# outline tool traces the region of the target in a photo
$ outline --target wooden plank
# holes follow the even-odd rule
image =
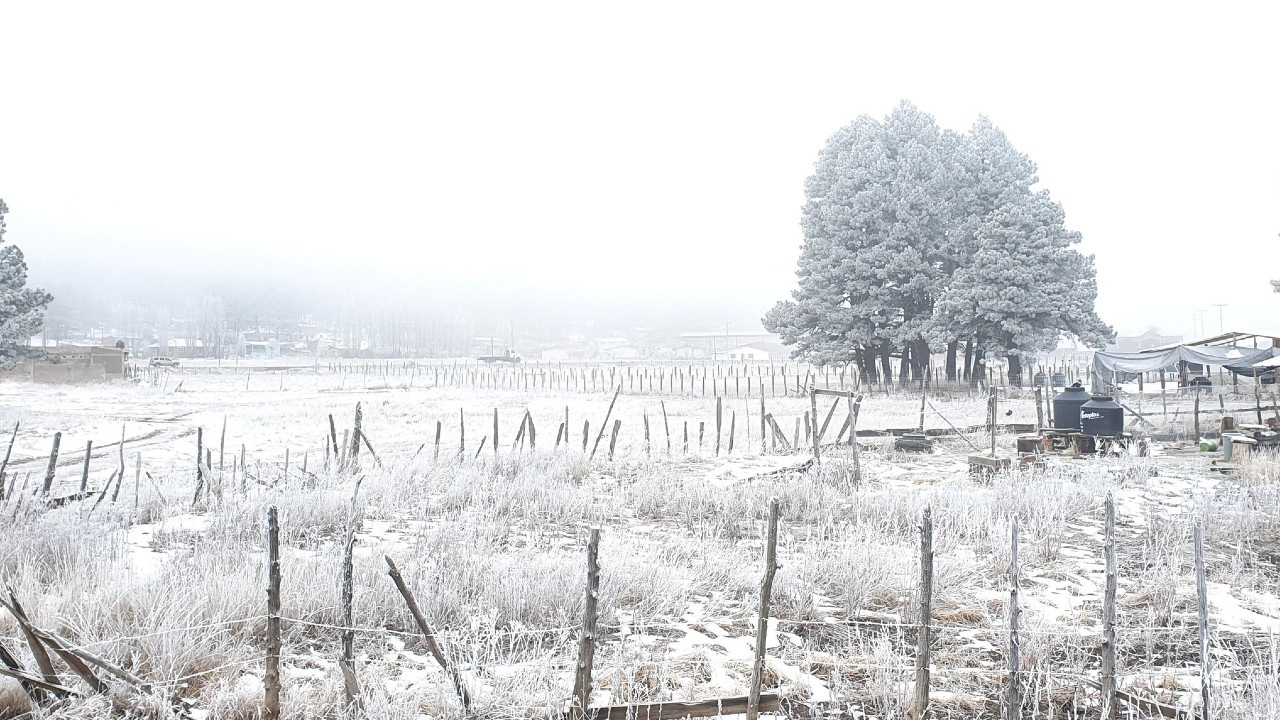
[[[683,718],[698,718],[745,714],[747,705],[748,697],[742,696],[695,702],[660,702],[638,705],[601,707],[591,708],[586,717],[592,720],[677,720]],[[780,708],[780,696],[776,694],[761,694],[759,702],[760,712],[777,712]]]

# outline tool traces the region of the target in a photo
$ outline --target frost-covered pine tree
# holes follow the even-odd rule
[[[864,115],[836,133],[820,152],[813,177],[808,178],[801,225],[805,236],[797,271],[799,285],[791,300],[778,303],[764,318],[765,326],[796,347],[795,354],[818,363],[854,362],[869,380],[890,372],[890,355],[899,357],[901,380],[926,376],[930,354],[947,349],[947,377],[958,378],[957,351],[964,344],[966,377],[972,360],[985,353],[1009,358],[1011,379],[1020,382],[1022,360],[1054,346],[1064,332],[1097,347],[1114,335],[1095,313],[1096,281],[1092,260],[1073,249],[1080,235],[1067,230],[1061,206],[1033,188],[1038,181],[1035,164],[1016,149],[990,120],[982,116],[964,136],[940,130],[931,116],[904,101],[881,123]]]
[[[941,133],[932,116],[904,101],[882,123],[864,115],[835,133],[820,152],[814,174],[806,180],[806,203],[802,211],[803,244],[797,271],[799,286],[791,300],[778,303],[763,319],[766,327],[797,347],[797,354],[819,363],[854,362],[867,378],[890,372],[890,353],[900,356],[905,378],[926,367],[933,305],[944,286],[951,195],[949,162],[955,157],[946,144],[956,142],[953,135]]]
[[[1101,347],[1114,338],[1114,331],[1099,318],[1094,309],[1097,290],[1092,258],[1081,255],[1074,247],[1080,240],[1080,234],[1065,228],[1065,215],[1060,204],[1050,199],[1048,191],[1039,191],[1010,201],[986,216],[976,230],[973,259],[955,273],[946,297],[937,304],[939,321],[970,337],[988,355],[1008,357],[1010,382],[1021,383],[1023,361],[1036,353],[1054,349],[1063,333],[1077,337],[1090,346]]]
[[[42,289],[27,288],[27,267],[22,251],[14,245],[4,245],[5,219],[8,209],[4,201],[0,198],[0,367],[11,367],[17,360],[27,356],[30,338],[42,329],[44,312],[53,297]]]

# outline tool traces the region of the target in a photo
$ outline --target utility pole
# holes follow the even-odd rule
[[[1223,309],[1228,305],[1226,304],[1213,304],[1213,306],[1219,309],[1220,319],[1220,334],[1225,332],[1224,328],[1223,317]]]

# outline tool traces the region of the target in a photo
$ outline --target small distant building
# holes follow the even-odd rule
[[[114,347],[90,346],[78,346],[63,344],[56,347],[46,348],[44,357],[26,361],[15,366],[5,375],[16,379],[23,378],[40,383],[71,383],[123,379],[125,370],[125,355],[122,350]]]
[[[783,345],[779,343],[760,341],[737,346],[724,351],[720,355],[722,359],[726,359],[732,362],[784,362],[789,356],[789,350]]]

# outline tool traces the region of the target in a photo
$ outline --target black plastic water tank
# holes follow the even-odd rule
[[[1115,402],[1111,396],[1094,396],[1080,408],[1081,431],[1086,435],[1106,437],[1115,437],[1121,435],[1124,429],[1124,409]]]
[[[1080,410],[1083,405],[1090,401],[1090,395],[1080,384],[1080,382],[1066,388],[1053,398],[1053,428],[1058,429],[1080,429]]]

